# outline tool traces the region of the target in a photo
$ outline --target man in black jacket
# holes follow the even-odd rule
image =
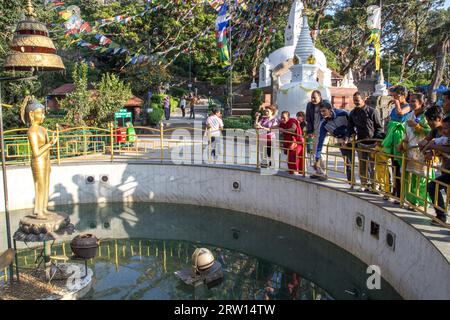
[[[348,124],[348,138],[355,134],[358,141],[363,141],[357,143],[357,149],[359,161],[359,174],[363,191],[369,191],[369,189],[372,185],[374,180],[374,159],[371,153],[364,151],[369,150],[373,151],[375,148],[375,143],[372,139],[383,139],[383,129],[378,111],[366,104],[361,93],[356,92],[353,97],[355,108],[350,112]]]
[[[316,151],[319,138],[319,129],[321,121],[323,120],[320,111],[320,107],[322,104],[332,106],[329,102],[322,99],[320,91],[316,90],[311,93],[311,102],[308,103],[306,109],[307,134],[309,138],[313,138],[313,144],[311,149],[315,152]],[[311,174],[311,178],[319,178],[323,176],[325,169],[325,160],[322,154],[319,162],[315,169],[316,173],[312,175]],[[322,144],[327,145],[328,143],[328,135]]]

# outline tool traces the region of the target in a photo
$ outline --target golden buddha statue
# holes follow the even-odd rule
[[[36,219],[41,219],[45,220],[48,213],[47,207],[48,205],[50,173],[51,169],[50,156],[50,148],[57,142],[58,138],[53,132],[51,141],[49,138],[47,129],[41,126],[45,118],[45,110],[44,106],[31,96],[27,96],[24,100],[21,107],[21,118],[24,123],[30,125],[27,134],[31,150],[31,167],[33,176],[35,192],[35,201],[33,214]]]
[[[315,59],[314,55],[310,54],[312,55],[308,56],[306,63],[309,64],[314,65],[315,63]]]

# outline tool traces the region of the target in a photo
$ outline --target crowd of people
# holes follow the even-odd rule
[[[383,193],[386,200],[392,195],[397,203],[400,198],[403,177],[404,193],[409,209],[420,208],[425,210],[425,199],[434,205],[437,218],[446,223],[447,211],[442,191],[446,192],[450,179],[450,148],[450,90],[443,94],[442,105],[428,105],[424,95],[420,93],[409,93],[404,86],[395,86],[389,90],[392,98],[389,104],[391,110],[388,118],[384,120],[384,126],[378,110],[367,104],[364,96],[357,91],[353,96],[354,108],[351,112],[335,108],[327,101],[323,99],[319,91],[314,91],[311,95],[311,100],[306,107],[306,113],[298,112],[294,118],[286,111],[282,111],[278,119],[276,106],[270,105],[262,105],[262,112],[256,114],[255,128],[264,133],[259,135],[264,142],[264,151],[268,160],[265,166],[271,166],[272,147],[275,136],[274,129],[279,129],[283,135],[281,147],[286,155],[289,172],[293,174],[304,172],[303,146],[306,138],[309,153],[313,154],[312,166],[315,172],[309,178],[322,180],[326,180],[324,150],[331,136],[337,143],[344,160],[346,174],[350,189],[354,187],[355,176],[352,172],[353,155],[357,154],[361,192]],[[435,170],[437,162],[441,162],[441,167]],[[402,178],[402,168],[407,172]],[[441,173],[435,180],[435,174]]]

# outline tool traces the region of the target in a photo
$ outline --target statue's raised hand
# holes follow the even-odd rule
[[[53,131],[52,136],[52,137],[49,143],[51,144],[49,145],[53,145],[52,146],[56,144],[59,138],[59,135],[54,133]]]

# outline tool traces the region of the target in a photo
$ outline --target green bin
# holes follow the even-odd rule
[[[127,130],[127,142],[135,142],[136,140],[136,133],[134,127],[128,127]]]

